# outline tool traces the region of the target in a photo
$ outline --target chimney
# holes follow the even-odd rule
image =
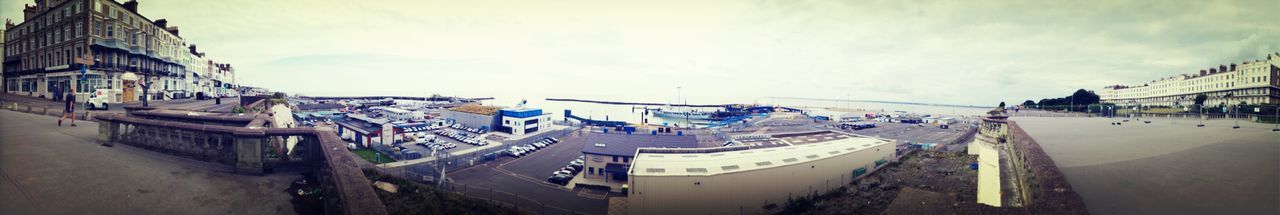
[[[157,19],[159,20],[155,20],[154,23],[155,25],[161,28],[167,28],[167,20],[165,19]]]
[[[137,10],[138,2],[135,0],[131,0],[122,4],[125,9],[129,11],[134,13],[138,13]]]
[[[1224,65],[1220,65],[1218,70],[1219,72],[1223,72],[1223,73],[1227,72],[1227,67]]]
[[[1214,74],[1218,73],[1217,68],[1210,68],[1209,70],[1209,74]]]
[[[1230,69],[1229,71],[1233,72],[1237,70],[1237,64],[1233,63],[1231,63],[1229,69]]]
[[[176,36],[179,36],[179,30],[178,26],[170,26],[172,27],[167,27],[166,30],[167,31]]]

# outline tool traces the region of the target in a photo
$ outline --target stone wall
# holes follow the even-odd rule
[[[1008,121],[1008,127],[1009,135],[1011,140],[1010,161],[1015,166],[1019,166],[1013,170],[1023,177],[1021,187],[1029,196],[1029,200],[1026,204],[1027,211],[1036,214],[1088,214],[1082,198],[1072,188],[1053,160],[1043,150],[1037,142],[1013,121]]]

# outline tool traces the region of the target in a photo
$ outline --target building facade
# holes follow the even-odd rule
[[[629,180],[628,173],[634,158],[639,148],[692,148],[697,147],[697,136],[689,135],[630,134],[621,132],[609,133],[601,133],[591,132],[586,135],[585,140],[587,144],[583,146],[582,152],[584,157],[584,170],[582,170],[583,184],[608,186],[615,190],[619,190],[623,184]]]
[[[6,20],[5,33],[5,59],[3,63],[5,83],[15,85],[4,89],[9,93],[48,98],[57,91],[75,89],[79,100],[84,101],[95,90],[107,90],[106,96],[111,103],[134,101],[146,96],[151,99],[163,99],[172,98],[175,91],[191,87],[185,84],[191,82],[188,72],[191,68],[187,43],[180,35],[177,26],[169,26],[165,19],[152,20],[138,13],[138,2],[133,0],[122,3],[111,0],[35,0],[35,5],[28,5],[23,8],[24,20],[16,24],[11,20]],[[149,83],[150,95],[143,95],[144,83]],[[225,65],[226,70],[231,72],[230,65]],[[140,80],[129,80],[136,77]]]
[[[1218,66],[1200,70],[1198,74],[1184,74],[1160,79],[1138,86],[1128,86],[1118,85],[1108,86],[1099,91],[1102,102],[1115,104],[1122,107],[1145,106],[1184,107],[1195,105],[1196,95],[1206,95],[1205,106],[1226,106],[1243,104],[1250,105],[1271,105],[1280,104],[1280,57],[1280,53],[1271,53],[1263,59]]]
[[[785,207],[789,199],[823,194],[835,190],[852,181],[869,174],[895,160],[895,144],[888,140],[858,136],[835,140],[801,145],[767,148],[748,148],[656,149],[640,149],[631,166],[626,210],[631,214],[757,214],[768,213],[770,208]]]
[[[511,108],[499,110],[501,116],[502,124],[498,131],[511,134],[517,136],[521,136],[539,131],[548,130],[551,126],[551,119],[549,113],[544,113],[541,109],[523,108]]]

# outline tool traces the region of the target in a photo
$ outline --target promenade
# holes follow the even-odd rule
[[[292,181],[301,178],[300,174],[278,173],[262,176],[235,175],[231,167],[181,158],[118,144],[114,147],[103,147],[95,142],[98,128],[97,122],[77,121],[78,127],[58,127],[54,117],[0,110],[0,210],[10,214],[293,214],[294,209],[285,190]]]
[[[1119,118],[1038,117],[1013,117],[1015,121],[1040,144],[1043,149],[1055,162],[1075,191],[1080,194],[1091,214],[1280,214],[1280,145],[1280,132],[1271,131],[1274,125],[1240,122],[1241,129],[1231,129],[1235,122],[1228,120],[1205,120],[1206,127],[1196,127],[1198,120],[1171,118],[1142,118],[1152,123],[1134,120],[1116,126],[1109,123],[1124,120]]]

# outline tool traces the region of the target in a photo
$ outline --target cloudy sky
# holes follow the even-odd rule
[[[242,82],[284,91],[316,95],[423,94],[536,98],[567,97],[669,101],[679,85],[690,102],[747,102],[773,96],[862,99],[981,105],[1067,95],[1076,88],[1097,89],[1109,84],[1135,84],[1211,66],[1260,58],[1280,48],[1280,4],[1273,0],[1219,1],[921,1],[899,0],[871,1],[735,1],[593,1],[479,0],[457,1],[302,0],[141,0],[140,12],[151,19],[165,18],[181,28],[182,36],[216,59],[235,65]],[[4,18],[20,18],[21,0],[4,0],[0,6]]]

